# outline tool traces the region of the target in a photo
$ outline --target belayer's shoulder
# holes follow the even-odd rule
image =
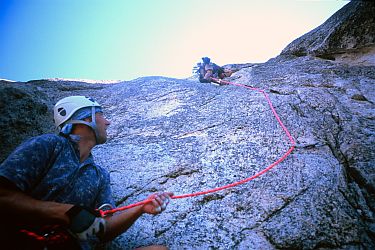
[[[41,134],[43,135],[36,136],[32,138],[31,137],[28,141],[36,143],[50,144],[54,144],[67,142],[67,140],[65,137],[55,134]]]
[[[66,139],[64,137],[57,134],[49,133],[48,134],[44,134],[34,137],[35,139],[40,140],[50,140],[55,141],[62,140]]]

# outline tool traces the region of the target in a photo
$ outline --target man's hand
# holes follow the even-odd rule
[[[150,214],[154,214],[155,215],[160,213],[166,209],[166,207],[171,199],[171,196],[173,196],[173,193],[169,192],[161,192],[159,193],[153,194],[148,197],[147,199],[151,201],[150,202],[143,205],[143,212]]]
[[[87,240],[88,237],[92,236],[96,236],[100,237],[104,235],[106,223],[106,221],[101,217],[99,212],[78,206],[74,206],[70,209],[66,213],[70,219],[70,223],[69,230],[75,234],[80,240]]]

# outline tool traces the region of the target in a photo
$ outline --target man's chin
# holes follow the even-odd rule
[[[107,137],[102,137],[98,139],[97,142],[98,146],[99,144],[103,144],[107,141]]]

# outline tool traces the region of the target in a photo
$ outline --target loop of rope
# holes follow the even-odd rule
[[[33,231],[25,229],[21,229],[19,232],[24,234],[31,238],[32,238],[47,245],[51,245],[61,243],[67,241],[71,236],[68,232],[58,225],[53,225],[51,226],[47,226],[43,228],[44,233],[37,233]]]
[[[246,85],[222,80],[220,79],[212,78],[212,80],[221,84],[222,83],[235,86],[242,87],[262,93],[267,101],[271,110],[277,121],[280,125],[290,141],[291,145],[287,152],[283,155],[277,160],[264,169],[250,177],[230,184],[215,188],[203,191],[187,194],[179,195],[175,195],[170,198],[174,199],[178,199],[198,196],[220,191],[226,189],[231,188],[250,181],[254,179],[267,172],[281,162],[294,150],[295,146],[295,142],[293,138],[288,130],[282,122],[275,110],[270,99],[268,95],[264,90]],[[145,204],[150,202],[153,200],[147,199],[142,201],[132,204],[105,211],[101,210],[99,212],[103,217],[109,214],[111,214]]]

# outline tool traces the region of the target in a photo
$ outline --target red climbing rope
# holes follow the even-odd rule
[[[282,122],[275,110],[270,99],[265,91],[261,89],[252,87],[247,85],[225,81],[220,79],[212,78],[214,82],[237,86],[242,87],[256,91],[262,93],[267,101],[276,119],[280,125],[287,136],[291,144],[291,146],[286,153],[273,163],[261,171],[252,176],[242,180],[226,185],[212,189],[207,190],[193,193],[180,195],[176,195],[171,197],[173,199],[178,199],[190,197],[198,196],[220,191],[221,190],[231,188],[250,181],[254,179],[267,172],[281,162],[294,150],[295,146],[295,142],[293,138],[288,130]],[[101,215],[103,216],[128,209],[134,207],[145,204],[152,200],[144,200],[139,202],[126,206],[104,211],[100,210]]]
[[[26,235],[31,238],[32,238],[46,246],[53,246],[61,243],[65,243],[72,240],[72,234],[68,232],[65,228],[59,225],[51,225],[49,226],[45,226],[39,230],[38,229],[38,233],[31,230],[23,229],[22,228],[19,232]],[[44,248],[47,249],[48,247]]]

